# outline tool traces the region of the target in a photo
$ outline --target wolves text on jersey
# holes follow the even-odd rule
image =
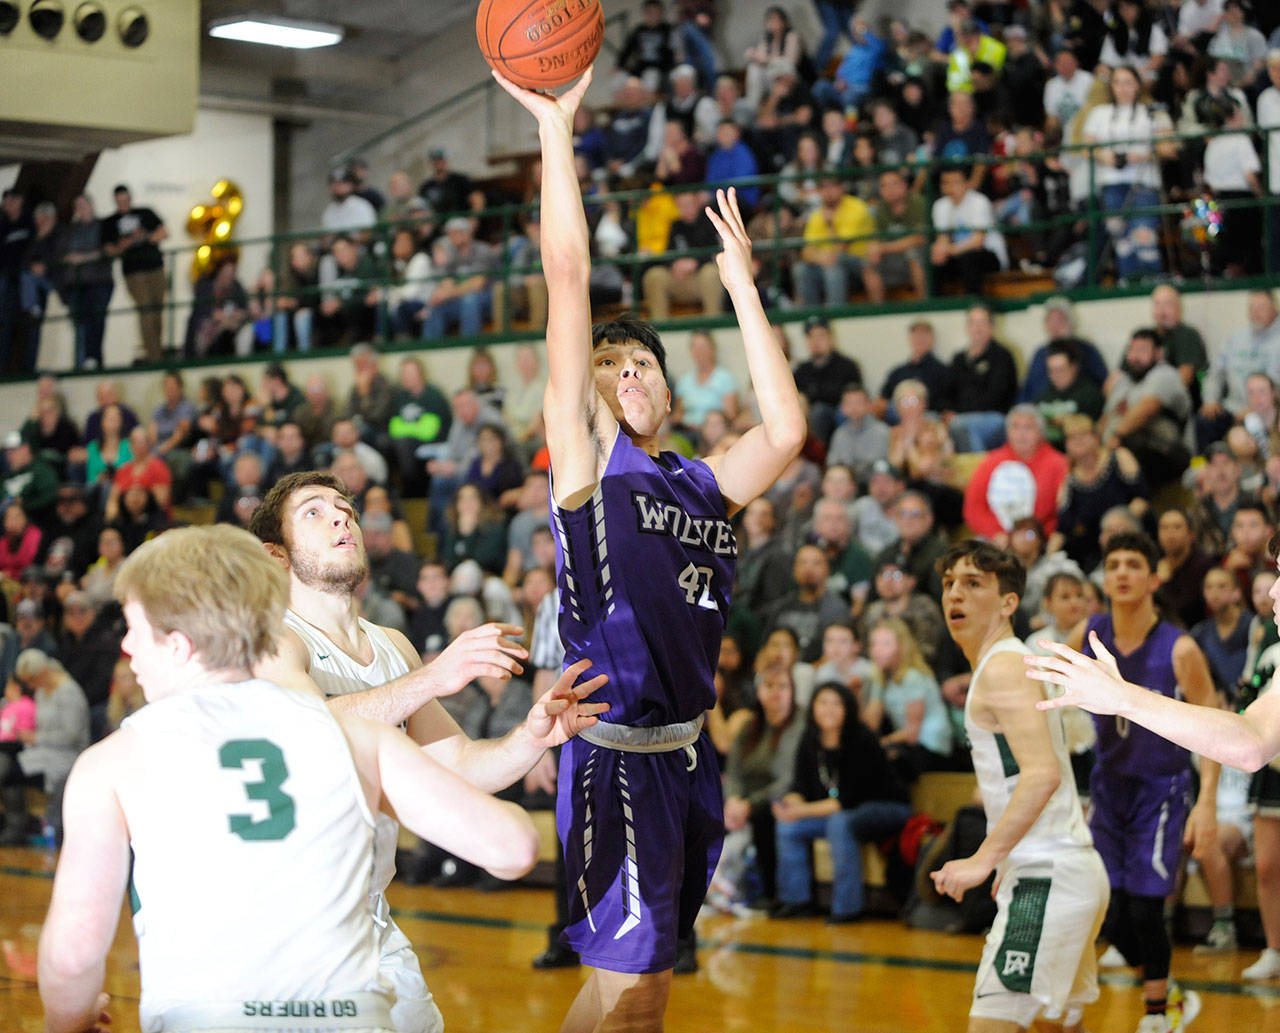
[[[700,548],[719,556],[737,556],[736,539],[729,521],[716,517],[692,516],[674,502],[660,499],[646,492],[632,491],[631,496],[637,516],[637,528],[641,533],[671,536],[683,544]]]

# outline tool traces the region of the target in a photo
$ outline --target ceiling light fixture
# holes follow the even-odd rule
[[[334,45],[343,39],[344,33],[343,28],[330,24],[266,16],[242,16],[216,20],[210,24],[209,35],[219,38],[297,49],[310,49]]]

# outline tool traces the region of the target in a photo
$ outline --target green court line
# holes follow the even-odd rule
[[[930,959],[862,952],[741,942],[715,937],[699,937],[699,947],[704,950],[726,950],[749,955],[797,960],[818,960],[851,965],[872,965],[915,970],[972,974],[978,969],[975,963],[942,959]],[[392,907],[390,913],[392,918],[516,931],[545,932],[547,924],[484,916]],[[1198,981],[1179,979],[1184,988],[1221,995],[1280,999],[1280,985],[1258,985],[1221,981]],[[9,865],[0,867],[0,874],[51,880],[54,873]],[[1110,986],[1138,986],[1138,980],[1133,976],[1111,973],[1100,973],[1098,982]]]

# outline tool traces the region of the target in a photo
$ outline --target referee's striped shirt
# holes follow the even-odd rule
[[[559,671],[563,665],[565,653],[559,634],[558,619],[560,601],[558,587],[552,589],[540,603],[535,614],[533,630],[530,646],[530,661],[534,668]]]

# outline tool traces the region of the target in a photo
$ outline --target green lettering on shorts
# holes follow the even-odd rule
[[[1008,910],[1004,938],[995,955],[995,971],[1002,984],[1011,991],[1019,993],[1030,993],[1036,956],[1041,936],[1051,883],[1051,878],[1020,878],[1014,887]]]

